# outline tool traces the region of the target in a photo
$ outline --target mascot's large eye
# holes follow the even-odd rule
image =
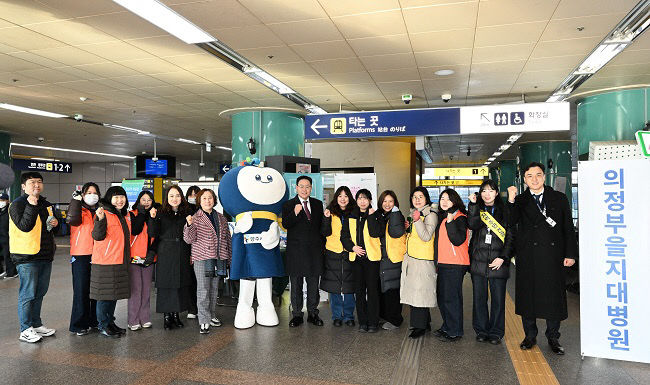
[[[268,182],[272,182],[273,180],[272,176],[271,175],[267,175],[267,178],[266,178]]]
[[[256,182],[257,181],[261,181],[261,177],[258,173],[255,177]]]

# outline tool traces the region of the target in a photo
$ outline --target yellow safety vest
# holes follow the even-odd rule
[[[369,233],[367,220],[364,225],[363,234],[366,254],[367,258],[371,261],[377,261],[381,260],[381,244],[379,238],[371,237]]]
[[[37,214],[36,222],[32,230],[28,232],[24,232],[17,228],[12,219],[9,220],[9,232],[10,254],[35,255],[40,251],[40,242],[41,238],[42,222],[39,215]]]
[[[406,234],[405,234],[398,238],[393,238],[389,235],[388,231],[389,225],[387,221],[385,239],[386,251],[389,259],[394,263],[402,262],[407,249],[406,244]]]
[[[413,223],[411,229],[412,229],[410,233],[408,233],[407,240],[407,245],[408,255],[416,259],[433,261],[434,257],[434,236],[428,241],[424,241],[420,238],[418,233]]]
[[[326,237],[326,243],[325,248],[330,251],[337,253],[342,253],[344,250],[343,244],[341,242],[340,238],[342,227],[342,223],[340,217],[335,215],[331,215],[332,231],[331,235]],[[356,235],[356,231],[357,219],[349,218],[348,220],[350,232],[351,235],[355,233],[355,236],[351,236],[352,242],[356,245],[355,241]],[[356,256],[355,252],[349,252],[349,258],[352,262]]]

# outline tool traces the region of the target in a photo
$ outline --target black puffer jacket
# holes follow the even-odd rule
[[[0,243],[8,243],[9,241],[9,216],[8,207],[4,207],[6,208],[0,209]]]
[[[469,247],[470,253],[470,270],[471,274],[475,274],[490,278],[509,278],[509,267],[514,245],[514,232],[510,225],[503,205],[495,205],[492,215],[506,230],[506,234],[504,243],[493,231],[490,244],[485,243],[486,236],[488,231],[487,227],[480,218],[480,210],[478,204],[470,203],[468,207],[468,223],[469,227],[472,231],[472,236]],[[498,270],[493,270],[487,266],[497,257],[504,259],[504,262]]]
[[[388,235],[392,238],[399,238],[405,234],[405,219],[400,211],[392,211],[387,213],[382,210],[378,210],[368,217],[368,229],[370,237],[380,238],[382,257],[380,263],[380,275],[381,291],[384,292],[391,289],[399,289],[401,276],[401,262],[397,263],[393,263],[388,257],[386,250],[386,230],[388,225]]]
[[[18,264],[40,260],[48,261],[52,261],[56,248],[53,235],[54,229],[48,232],[46,222],[49,215],[47,208],[52,205],[47,201],[45,197],[40,196],[36,206],[28,203],[26,193],[15,200],[10,206],[9,211],[10,219],[20,231],[27,232],[32,230],[36,223],[37,217],[40,217],[42,225],[41,229],[40,246],[39,252],[33,255],[17,254],[11,252],[11,257],[14,263]]]
[[[356,288],[356,281],[354,275],[353,263],[349,259],[349,253],[355,245],[351,239],[349,227],[349,218],[343,217],[341,234],[339,236],[344,249],[342,253],[336,253],[330,250],[325,249],[324,268],[320,283],[321,289],[327,292],[337,294],[341,293],[346,294],[351,294],[355,292]],[[321,234],[326,237],[332,235],[332,216],[323,218],[321,230]]]

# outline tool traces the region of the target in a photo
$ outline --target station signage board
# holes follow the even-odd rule
[[[439,179],[435,180],[423,180],[422,185],[425,187],[448,186],[479,186],[483,183],[483,179]]]
[[[570,130],[570,109],[568,101],[556,103],[533,103],[441,108],[355,112],[309,115],[305,116],[305,139],[310,140],[385,137],[453,135],[496,133],[564,131]]]
[[[47,172],[68,173],[72,173],[72,165],[66,162],[50,161],[41,161],[22,159],[12,159],[12,169],[17,170]]]
[[[638,131],[636,134],[637,141],[641,148],[641,152],[642,152],[644,156],[650,158],[650,131]]]
[[[440,177],[467,177],[471,176],[475,177],[480,176],[484,177],[489,175],[489,167],[467,167],[465,168],[433,168],[433,176]]]

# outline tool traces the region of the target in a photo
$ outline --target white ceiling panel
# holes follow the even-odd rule
[[[334,23],[328,18],[322,18],[320,19],[314,19],[280,23],[274,24],[270,24],[269,27],[285,44],[299,44],[320,42],[342,40],[343,37]]]
[[[390,35],[347,40],[354,50],[354,52],[359,56],[372,56],[405,53],[413,52],[408,35],[404,34],[402,35]]]
[[[344,0],[319,0],[320,5],[323,7],[330,17],[358,14],[367,14],[392,10],[400,8],[399,1],[397,0],[357,0],[352,2]]]
[[[453,49],[472,48],[474,44],[475,30],[474,28],[467,28],[465,29],[461,29],[442,31],[435,31],[412,34],[410,34],[410,40],[412,45],[413,51],[428,51]]]
[[[411,68],[417,66],[413,53],[404,53],[400,54],[382,55],[359,57],[364,66],[369,71],[373,71],[406,68]]]
[[[493,46],[537,42],[541,36],[548,22],[530,22],[532,23],[510,24],[496,26],[482,27],[477,28],[476,32],[475,45],[477,47]]]
[[[275,23],[297,21],[327,17],[327,15],[317,0],[301,0],[298,8],[294,0],[240,0],[239,2],[260,20],[265,23]]]
[[[219,40],[224,42],[230,47],[237,50],[276,46],[283,44],[283,41],[278,38],[270,28],[264,25],[252,25],[254,26],[237,27],[210,31],[211,35]]]
[[[339,17],[333,19],[335,24],[346,39],[373,37],[377,35],[377,31],[381,31],[385,35],[391,35],[404,34],[407,32],[402,13],[400,9],[393,10],[375,13],[363,14]]]
[[[315,43],[292,45],[291,48],[306,61],[311,61],[344,58],[355,57],[354,53],[346,41],[340,40],[342,41],[335,41]]]
[[[549,20],[555,11],[560,0],[501,0],[497,1],[480,1],[479,10],[478,26],[488,26]]]
[[[475,28],[478,11],[478,2],[467,2],[465,3],[445,4],[426,7],[402,10],[407,27],[409,33],[414,33],[432,31],[450,30],[468,28]]]
[[[314,61],[309,63],[314,70],[321,74],[335,73],[348,72],[362,72],[366,69],[361,61],[355,57],[347,58],[326,60]]]

